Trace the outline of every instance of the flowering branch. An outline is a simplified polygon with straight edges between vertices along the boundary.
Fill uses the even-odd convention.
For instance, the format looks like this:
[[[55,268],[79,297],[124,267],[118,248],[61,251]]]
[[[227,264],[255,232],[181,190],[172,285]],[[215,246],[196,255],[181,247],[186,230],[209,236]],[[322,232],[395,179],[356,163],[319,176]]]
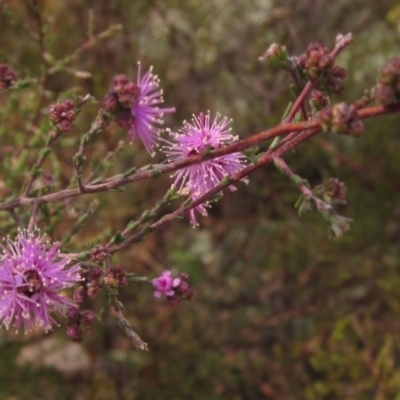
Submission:
[[[316,120],[302,122],[292,123],[284,123],[243,140],[219,149],[211,150],[205,154],[193,155],[167,164],[163,163],[154,165],[144,171],[140,170],[129,176],[121,176],[110,178],[103,182],[85,185],[83,193],[77,188],[66,189],[34,198],[20,196],[15,199],[4,202],[0,204],[0,211],[12,210],[22,206],[29,206],[33,204],[37,204],[41,205],[60,201],[83,194],[87,194],[103,192],[118,188],[127,184],[155,177],[176,171],[184,167],[200,163],[204,161],[250,148],[267,140],[293,132],[301,132],[309,130],[313,130],[312,136],[322,131],[322,123]],[[373,106],[356,111],[358,119],[365,119],[400,112],[400,104],[395,104],[390,106]],[[283,154],[297,145],[297,141],[292,143]],[[306,139],[302,136],[298,143],[301,143],[310,136],[308,134]],[[250,168],[248,172],[254,171]]]
[[[334,177],[313,188],[290,168],[283,158],[285,154],[322,132],[358,136],[363,132],[363,119],[400,112],[400,58],[393,60],[384,67],[378,83],[368,94],[352,104],[342,102],[328,106],[330,93],[343,93],[346,71],[335,64],[336,56],[352,42],[352,35],[337,35],[334,48],[330,51],[319,43],[311,43],[304,54],[292,58],[283,46],[273,44],[261,58],[273,67],[287,71],[293,79],[295,98],[279,125],[240,140],[231,134],[231,120],[218,114],[202,113],[185,122],[179,131],[168,130],[168,138],[159,138],[164,115],[175,112],[175,107],[165,107],[159,80],[151,68],[144,73],[139,62],[136,81],[121,74],[114,78],[90,127],[81,137],[79,147],[72,158],[73,172],[68,186],[55,191],[50,184],[43,190],[32,190],[56,141],[73,128],[75,118],[92,98],[88,95],[75,101],[65,100],[50,106],[51,129],[18,196],[0,202],[0,211],[9,212],[11,222],[22,226],[15,239],[8,239],[0,263],[0,323],[6,326],[33,328],[38,324],[49,330],[52,320],[47,311],[56,311],[67,316],[68,324],[67,334],[72,340],[81,341],[95,318],[91,310],[80,311],[77,305],[94,296],[101,290],[107,290],[110,305],[122,327],[137,349],[147,351],[147,344],[141,340],[122,311],[122,305],[117,296],[119,288],[129,282],[124,267],[112,265],[112,255],[145,238],[149,234],[188,214],[192,225],[197,225],[196,212],[206,216],[207,209],[224,189],[234,190],[237,182],[245,182],[253,172],[272,163],[297,186],[301,193],[297,206],[300,214],[315,208],[329,223],[331,234],[339,236],[349,228],[350,219],[336,214],[336,206],[345,203],[346,185]],[[56,226],[54,220],[62,217],[63,208],[82,196],[115,190],[139,181],[173,173],[174,182],[162,199],[143,211],[139,217],[128,222],[123,230],[110,235],[107,231],[99,241],[106,244],[92,244],[80,253],[59,253],[58,249],[69,242],[73,235],[84,227],[99,205],[97,198],[79,209],[76,219],[60,243],[46,243],[36,230],[40,211],[49,233]],[[108,128],[112,121],[128,132],[131,141],[138,137],[149,154],[153,155],[159,140],[166,160],[160,163],[131,168],[110,177],[98,177],[122,147],[121,143],[91,170],[86,164],[89,146]],[[45,48],[43,20],[38,13],[38,41],[46,68],[41,80],[42,90],[38,97],[38,110],[42,110],[43,92],[47,77],[61,70],[74,71],[68,65],[88,49],[122,28],[118,24],[95,36],[90,33],[88,41],[63,60],[55,61]],[[158,278],[138,277],[131,279],[153,286],[155,298],[165,295],[170,306],[178,306],[182,300],[193,300],[194,292],[189,283],[189,274],[181,273],[176,277],[167,269]],[[16,74],[7,66],[0,64],[0,91],[18,86]],[[75,289],[72,302],[58,293],[73,285]],[[162,215],[164,208],[178,199],[182,202],[173,212]],[[269,141],[273,142],[258,154],[258,145]],[[15,210],[30,206],[30,213],[23,214]],[[47,207],[51,203],[61,203],[55,207]],[[373,99],[380,104],[370,106]],[[27,230],[22,227],[29,219]]]

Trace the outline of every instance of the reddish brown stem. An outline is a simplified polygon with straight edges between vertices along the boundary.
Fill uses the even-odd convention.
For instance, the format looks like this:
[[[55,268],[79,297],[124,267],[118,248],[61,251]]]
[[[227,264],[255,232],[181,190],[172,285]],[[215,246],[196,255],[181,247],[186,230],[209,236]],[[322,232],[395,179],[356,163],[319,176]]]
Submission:
[[[267,140],[293,132],[295,133],[305,131],[301,134],[294,137],[291,134],[275,147],[272,152],[268,152],[261,156],[257,163],[245,168],[240,172],[249,173],[253,171],[250,167],[255,165],[266,156],[271,157],[276,157],[280,156],[282,149],[284,154],[287,150],[288,145],[291,149],[293,143],[298,144],[322,130],[319,121],[306,121],[304,122],[283,124],[260,133],[225,147],[213,150],[206,154],[188,157],[169,164],[161,164],[155,165],[152,169],[145,171],[140,171],[128,177],[117,177],[106,182],[85,185],[85,194],[102,192],[117,188],[140,180],[151,178],[156,170],[157,175],[170,173],[187,166],[199,163],[203,161],[246,149]],[[81,195],[79,188],[72,188],[34,198],[21,196],[13,200],[0,204],[0,211],[11,210],[21,206],[36,204],[40,205],[53,202],[58,202],[63,200]],[[362,119],[398,112],[400,111],[400,103],[389,107],[381,106],[374,106],[361,110],[357,110],[357,116]]]

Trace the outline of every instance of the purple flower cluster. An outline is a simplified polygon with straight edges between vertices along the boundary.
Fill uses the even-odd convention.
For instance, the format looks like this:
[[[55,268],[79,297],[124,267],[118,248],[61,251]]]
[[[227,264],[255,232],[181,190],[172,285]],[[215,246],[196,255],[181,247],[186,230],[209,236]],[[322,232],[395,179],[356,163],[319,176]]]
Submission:
[[[134,118],[133,124],[129,132],[133,141],[137,133],[142,141],[147,151],[151,154],[154,152],[154,146],[161,130],[158,126],[163,124],[163,117],[165,113],[170,113],[175,112],[175,108],[160,108],[159,105],[163,103],[163,91],[159,87],[159,80],[157,76],[153,74],[152,67],[141,77],[141,63],[138,64],[137,80],[136,84],[139,89],[139,94],[131,106],[131,113]]]
[[[171,162],[175,161],[182,157],[188,157],[200,154],[208,150],[216,149],[234,142],[238,139],[231,134],[231,128],[227,128],[232,121],[226,117],[221,119],[221,115],[217,113],[212,122],[209,111],[205,116],[202,112],[198,117],[193,116],[192,123],[185,122],[183,127],[179,133],[169,131],[170,135],[174,140],[173,143],[166,141],[167,145],[163,146],[163,150]],[[179,169],[173,176],[175,179],[173,186],[178,188],[182,193],[187,193],[194,200],[198,198],[212,189],[226,176],[232,175],[241,170],[244,166],[245,156],[239,152],[229,154],[186,167]],[[190,211],[190,220],[193,225],[197,225],[195,210],[203,215],[207,215],[206,209],[208,202],[199,205]],[[230,186],[231,191],[236,189],[232,186]]]
[[[151,68],[142,76],[141,64],[138,63],[137,79],[135,84],[124,75],[119,75],[115,77],[109,91],[103,101],[106,110],[114,114],[116,122],[123,128],[128,130],[132,141],[139,136],[148,152],[153,155],[160,132],[164,114],[174,112],[176,108],[159,108],[163,102],[162,91],[159,86],[159,79],[153,73]],[[234,142],[238,139],[231,134],[231,130],[228,126],[231,120],[217,113],[212,121],[209,111],[207,114],[201,113],[198,117],[194,116],[191,123],[185,122],[183,128],[178,132],[168,132],[175,142],[164,140],[163,150],[171,163],[180,158],[202,154],[208,150],[217,149]],[[174,175],[175,179],[173,186],[178,188],[181,194],[189,196],[192,200],[196,200],[219,184],[224,177],[235,174],[244,167],[245,156],[240,151],[179,169]],[[190,211],[190,220],[194,227],[197,223],[195,211],[203,215],[207,215],[208,201],[198,205]],[[229,189],[235,190],[232,184]]]
[[[161,130],[159,126],[163,124],[163,117],[165,113],[171,113],[175,111],[175,107],[165,108],[159,107],[163,102],[163,93],[159,86],[159,80],[151,68],[142,76],[140,63],[138,63],[138,70],[136,83],[132,82],[124,75],[117,75],[114,79],[110,88],[103,101],[104,106],[106,110],[114,114],[116,123],[124,129],[128,129],[132,142],[138,135],[147,150],[151,155],[154,155],[154,148]]]
[[[11,324],[18,330],[22,327],[27,331],[37,327],[48,330],[55,321],[49,314],[50,311],[57,311],[63,314],[68,307],[75,307],[74,302],[58,294],[64,289],[72,286],[81,279],[79,274],[80,266],[76,264],[67,269],[68,259],[60,257],[59,250],[60,245],[56,243],[49,245],[37,231],[31,232],[20,230],[15,240],[7,239],[0,260],[0,323],[8,329]]]

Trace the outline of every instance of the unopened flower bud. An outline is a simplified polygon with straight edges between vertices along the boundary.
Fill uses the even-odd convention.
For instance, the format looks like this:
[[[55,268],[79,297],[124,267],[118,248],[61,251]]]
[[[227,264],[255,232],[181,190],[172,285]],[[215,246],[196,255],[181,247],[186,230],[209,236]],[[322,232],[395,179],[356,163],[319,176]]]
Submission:
[[[344,79],[347,75],[347,71],[343,68],[339,66],[335,65],[332,68],[331,72],[327,78],[326,81],[326,85],[327,89],[331,92],[338,93],[343,93],[345,89],[344,80]]]
[[[311,42],[308,46],[305,53],[299,56],[297,60],[298,64],[303,71],[310,79],[315,80],[317,79],[326,73],[326,69],[330,68],[332,61],[329,55],[328,49],[324,46],[315,42]]]
[[[105,274],[103,280],[104,285],[108,287],[118,288],[119,287],[127,284],[126,274],[124,270],[121,266],[112,266]]]
[[[348,33],[344,35],[345,34],[338,33],[336,36],[335,40],[335,44],[337,45],[340,44],[343,46],[349,46],[354,40],[352,33]]]
[[[72,122],[73,122],[76,116],[75,105],[73,101],[69,100],[65,100],[65,101],[55,104],[50,107],[50,114],[49,118],[55,125],[59,131],[66,132],[70,130],[73,126]]]
[[[103,106],[105,110],[111,113],[115,113],[119,108],[118,101],[116,95],[113,93],[107,93],[104,98],[103,101]]]
[[[95,296],[101,289],[102,287],[102,283],[94,281],[87,283],[87,296],[91,298]]]
[[[380,103],[386,106],[393,104],[395,104],[397,100],[395,91],[390,87],[379,83],[375,86],[373,93],[373,96],[375,100],[376,100]]]
[[[329,97],[324,95],[323,93],[317,90],[312,91],[312,92],[310,96],[310,104],[315,111],[319,111],[327,105],[329,101]]]
[[[91,325],[93,322],[95,318],[95,316],[92,310],[86,310],[81,313],[81,324],[87,325]]]
[[[117,112],[115,116],[115,122],[123,129],[129,130],[135,120],[130,111],[122,109]]]
[[[175,293],[181,296],[182,299],[187,300],[192,300],[194,297],[194,292],[189,283],[189,275],[186,273],[182,273],[177,277],[180,279],[180,283],[175,289]]]
[[[102,268],[98,267],[94,267],[87,270],[86,277],[87,281],[94,281],[99,280],[102,275],[103,275],[103,271]]]
[[[65,119],[64,119],[57,123],[57,125],[58,129],[63,132],[66,132],[72,129],[73,125],[72,122]]]
[[[352,135],[356,136],[360,135],[363,131],[364,127],[362,121],[358,118],[356,109],[354,106],[350,106],[343,102],[334,105],[334,106],[323,109],[320,114],[320,118],[323,130],[326,132],[331,132],[341,134]]]
[[[84,301],[88,296],[87,289],[83,286],[78,286],[75,290],[73,296],[74,300],[79,303]]]
[[[346,203],[346,196],[347,188],[345,184],[336,178],[330,178],[324,182],[324,200],[329,203],[333,203],[342,204]]]
[[[321,90],[332,92],[340,93],[344,91],[344,79],[346,75],[346,70],[334,64],[334,57],[329,52],[328,48],[318,43],[309,43],[305,53],[300,55],[297,59],[297,66],[298,64],[300,74],[313,82],[315,87]]]
[[[111,86],[111,92],[115,94],[118,103],[122,108],[129,109],[140,94],[140,88],[136,84],[131,81],[124,75],[117,75],[114,79]]]
[[[109,255],[108,251],[107,250],[104,246],[98,245],[96,246],[90,250],[90,259],[95,262],[100,263],[104,261]]]
[[[127,76],[123,74],[119,74],[114,77],[111,86],[111,91],[115,93],[117,93],[123,91],[125,86],[126,85],[130,83],[130,81]]]
[[[176,307],[180,306],[181,302],[181,300],[179,296],[175,295],[173,296],[168,296],[167,298],[168,302],[171,307]]]
[[[74,342],[78,343],[82,341],[83,339],[83,333],[81,328],[79,324],[74,324],[69,326],[68,325],[66,333],[68,337],[70,337],[73,341]]]
[[[381,75],[379,80],[384,84],[391,85],[391,86],[398,85],[400,76],[400,56],[397,56],[391,60],[383,67],[381,71]]]
[[[17,79],[17,76],[15,72],[6,64],[0,64],[0,90],[3,90],[10,87],[14,84]]]
[[[104,99],[103,103],[107,111],[111,112],[115,118],[116,123],[123,129],[128,131],[131,140],[138,136],[142,141],[147,151],[152,155],[154,154],[154,148],[158,139],[158,135],[161,131],[161,126],[164,121],[164,114],[174,112],[176,108],[172,108],[159,107],[163,102],[163,93],[159,86],[159,81],[158,76],[154,75],[151,67],[143,76],[140,63],[138,63],[137,79],[135,83],[122,74],[115,76],[109,90]]]
[[[78,322],[80,318],[80,314],[79,309],[70,307],[67,312],[68,323],[71,324]]]
[[[288,70],[292,68],[292,62],[287,51],[286,47],[276,43],[272,43],[268,48],[258,60],[262,62],[266,62],[268,64],[272,67],[278,69]]]
[[[387,64],[383,67],[381,71],[381,75],[378,82],[373,91],[373,97],[380,103],[386,106],[394,104],[400,101],[400,56],[393,59]]]

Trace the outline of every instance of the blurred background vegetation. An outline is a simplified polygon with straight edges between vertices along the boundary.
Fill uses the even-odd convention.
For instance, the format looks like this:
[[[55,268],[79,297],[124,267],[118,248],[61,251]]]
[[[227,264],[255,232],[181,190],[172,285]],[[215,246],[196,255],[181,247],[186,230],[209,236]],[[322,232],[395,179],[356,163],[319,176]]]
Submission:
[[[101,313],[90,337],[76,347],[70,345],[62,327],[45,336],[38,332],[28,335],[0,332],[0,399],[74,399],[168,400],[347,399],[400,399],[400,136],[398,115],[367,122],[365,136],[359,139],[319,135],[285,158],[289,165],[301,176],[318,185],[326,177],[338,177],[348,185],[348,202],[342,213],[354,219],[351,231],[341,238],[329,241],[324,221],[316,214],[299,219],[293,206],[299,194],[293,184],[271,166],[251,175],[249,186],[243,184],[212,207],[209,218],[201,218],[199,229],[191,229],[187,220],[177,222],[118,255],[114,260],[131,272],[152,277],[166,269],[190,273],[196,292],[195,300],[172,309],[163,301],[155,300],[148,287],[132,283],[121,292],[126,314],[151,351],[139,354],[120,329],[102,294],[86,305]],[[140,0],[88,0],[42,1],[4,0],[0,2],[0,62],[7,63],[23,78],[39,78],[48,67],[40,52],[44,49],[56,59],[62,59],[87,42],[90,30],[96,34],[120,23],[123,29],[87,49],[43,83],[0,95],[1,179],[0,195],[4,198],[18,192],[25,177],[18,166],[33,162],[48,130],[49,105],[63,98],[90,93],[101,101],[114,75],[123,73],[134,78],[138,59],[145,66],[153,65],[161,80],[167,106],[175,106],[178,113],[168,116],[167,125],[176,130],[191,114],[210,109],[234,118],[234,132],[243,138],[279,123],[290,97],[288,76],[267,69],[256,60],[272,42],[284,43],[294,55],[303,52],[310,40],[332,46],[336,33],[352,32],[357,41],[339,57],[338,63],[348,70],[346,101],[356,100],[375,83],[378,69],[400,50],[400,6],[397,0],[290,0],[208,1]],[[160,198],[172,183],[166,176],[127,187],[125,192],[96,195],[100,205],[90,223],[69,245],[70,252],[89,248],[89,242],[103,241]],[[78,117],[75,130],[61,140],[45,167],[48,177],[67,185],[72,172],[72,160],[81,134],[88,130],[99,105],[90,105]],[[100,160],[122,140],[126,143],[109,173],[151,162],[139,141],[130,145],[126,133],[113,124],[93,147],[92,161]],[[96,197],[91,195],[59,210],[58,219],[53,238],[61,239],[75,221],[76,214]],[[11,222],[4,214],[0,216],[1,236],[8,235]],[[20,210],[24,219],[28,210]]]

